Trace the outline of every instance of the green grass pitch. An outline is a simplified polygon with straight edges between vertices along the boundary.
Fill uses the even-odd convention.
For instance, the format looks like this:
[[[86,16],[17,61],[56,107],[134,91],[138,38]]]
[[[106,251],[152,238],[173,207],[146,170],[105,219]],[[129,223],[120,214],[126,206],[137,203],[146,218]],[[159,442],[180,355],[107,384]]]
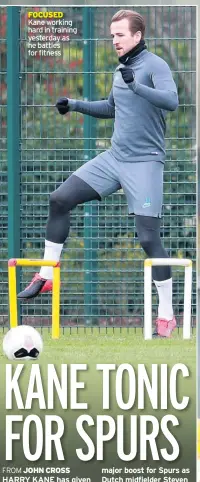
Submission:
[[[130,415],[140,416],[145,414],[155,416],[159,420],[165,415],[169,413],[177,416],[180,421],[180,426],[176,436],[181,446],[181,460],[175,461],[173,466],[178,467],[182,464],[189,467],[194,463],[196,441],[195,437],[196,415],[195,409],[196,391],[196,361],[195,332],[189,340],[183,340],[181,332],[176,331],[171,339],[153,339],[145,342],[141,329],[111,328],[92,328],[65,329],[58,340],[52,340],[50,331],[43,329],[42,334],[44,342],[44,349],[37,361],[20,361],[9,362],[2,352],[3,332],[0,333],[0,365],[1,381],[0,402],[1,416],[4,421],[7,414],[5,407],[6,363],[12,363],[13,368],[19,363],[24,363],[24,368],[20,383],[22,395],[25,401],[29,381],[29,377],[32,364],[39,364],[44,386],[44,393],[47,393],[48,375],[48,364],[54,364],[59,375],[61,364],[68,364],[68,386],[69,392],[71,379],[69,364],[87,364],[87,370],[79,374],[80,380],[85,382],[85,388],[79,392],[79,401],[88,403],[88,408],[86,412],[94,418],[96,424],[96,415],[109,415],[115,419],[119,414],[124,415],[127,429],[126,436],[128,442],[130,438],[129,431]],[[131,364],[137,373],[137,364],[144,364],[150,376],[152,364],[168,364],[168,374],[176,363],[186,364],[189,369],[190,379],[180,379],[178,385],[178,399],[185,395],[190,397],[191,402],[187,410],[177,411],[169,404],[168,410],[161,410],[159,405],[157,410],[153,409],[147,395],[145,395],[145,411],[137,409],[137,392],[134,405],[130,410],[124,411],[119,408],[116,400],[115,371],[110,374],[110,409],[105,411],[102,408],[102,375],[96,369],[96,363],[106,364],[111,363],[116,365],[116,370],[120,364],[127,363]],[[70,393],[68,399],[69,406],[67,410],[62,410],[57,398],[55,397],[54,413],[64,419],[67,427],[67,431],[63,440],[63,444],[66,448],[71,467],[75,464],[74,470],[76,474],[80,473],[83,478],[83,472],[87,478],[94,469],[95,476],[94,480],[101,480],[101,464],[94,460],[93,465],[88,465],[77,460],[75,453],[76,448],[84,445],[76,431],[76,421],[78,416],[83,414],[83,410],[70,410]],[[116,437],[106,445],[104,463],[108,466],[122,466],[122,461],[116,456]],[[32,410],[17,410],[14,405],[14,413],[21,414],[25,416],[30,413],[38,414],[42,419],[51,411],[38,409],[38,401],[34,399]],[[128,401],[129,393],[129,385],[126,377],[123,384],[123,399]],[[160,431],[157,445],[161,448],[166,445],[166,440]],[[96,425],[85,430],[96,440]],[[21,465],[27,465],[22,454],[21,444],[19,444],[19,459]],[[158,382],[158,404],[160,399],[160,382]],[[136,466],[141,466],[141,461],[135,460]],[[161,371],[158,365],[158,378]],[[151,456],[148,463],[152,465]],[[95,479],[98,471],[99,478]],[[161,465],[165,465],[163,459]]]
[[[44,349],[38,360],[41,365],[49,363],[86,363],[90,364],[103,363],[135,363],[133,364],[143,363],[150,365],[153,363],[167,363],[170,365],[177,363],[187,363],[191,370],[195,372],[195,358],[196,354],[195,345],[196,339],[194,331],[190,340],[183,340],[181,331],[175,333],[171,339],[154,339],[145,341],[141,329],[136,330],[124,328],[101,328],[100,330],[97,328],[77,328],[70,329],[66,327],[58,340],[52,340],[50,331],[46,328],[41,331],[44,343]],[[8,361],[3,354],[2,349],[3,331],[1,331],[0,336],[1,349],[0,358],[1,363],[5,363]]]

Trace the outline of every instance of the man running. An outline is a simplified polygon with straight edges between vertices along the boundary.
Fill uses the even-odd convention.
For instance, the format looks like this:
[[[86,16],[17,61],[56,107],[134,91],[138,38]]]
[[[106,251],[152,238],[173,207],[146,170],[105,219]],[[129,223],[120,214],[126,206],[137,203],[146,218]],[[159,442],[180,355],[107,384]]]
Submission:
[[[49,217],[47,222],[44,257],[45,260],[55,260],[59,261],[64,243],[69,234],[70,224],[70,211],[80,204],[94,200],[100,200],[122,188],[127,200],[129,214],[135,214],[137,234],[141,245],[147,256],[151,258],[167,258],[168,255],[161,243],[160,231],[163,191],[163,172],[165,160],[165,120],[167,111],[174,111],[178,105],[177,90],[169,67],[165,61],[147,50],[144,39],[145,29],[144,18],[137,12],[130,10],[120,10],[112,17],[110,28],[113,44],[119,60],[119,64],[114,73],[112,88],[107,100],[95,101],[90,102],[71,99],[64,97],[58,99],[56,106],[61,116],[73,111],[99,118],[115,118],[111,147],[83,165],[76,171],[50,195]],[[159,300],[158,315],[154,336],[169,337],[176,325],[172,304],[172,283],[171,268],[167,266],[153,267],[153,279],[157,289]],[[52,290],[52,281],[53,271],[52,267],[42,267],[25,290],[18,294],[19,299],[31,299],[42,293]]]

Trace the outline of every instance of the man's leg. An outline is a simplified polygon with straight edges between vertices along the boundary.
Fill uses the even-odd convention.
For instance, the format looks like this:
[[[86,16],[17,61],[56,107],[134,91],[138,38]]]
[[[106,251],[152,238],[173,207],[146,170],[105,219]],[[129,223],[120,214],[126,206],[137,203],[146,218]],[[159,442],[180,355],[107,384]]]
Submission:
[[[55,191],[50,195],[49,210],[49,215],[47,223],[46,231],[45,248],[44,259],[54,259],[55,261],[59,261],[61,252],[63,245],[69,234],[70,224],[70,211],[80,204],[94,200],[100,200],[101,198],[99,194],[90,186],[84,181],[75,175],[72,175]],[[50,267],[42,267],[40,273],[41,276],[46,279],[52,279],[53,273],[53,269]]]
[[[49,214],[46,231],[44,258],[46,260],[52,260],[59,261],[63,246],[64,243],[69,234],[70,224],[70,211],[80,204],[94,200],[100,200],[101,198],[99,194],[90,186],[84,181],[75,175],[72,175],[55,191],[50,195],[49,210]],[[25,290],[18,294],[18,299],[30,299],[45,291],[51,291],[52,287],[53,267],[41,267],[40,274],[36,274],[29,286]]]
[[[155,266],[152,271],[153,279],[157,289],[159,298],[158,317],[156,324],[157,326],[157,331],[160,336],[170,336],[171,332],[175,327],[176,323],[173,312],[172,301],[172,281],[171,266]],[[153,258],[168,258],[168,255],[161,242],[160,233],[160,218],[136,215],[136,228],[138,237],[141,245],[148,257]]]
[[[148,257],[168,258],[167,253],[162,245],[160,237],[160,221],[162,209],[163,187],[163,170],[164,166],[161,162],[155,161],[143,162],[129,163],[128,170],[124,164],[121,169],[121,184],[126,195],[129,209],[129,214],[135,214],[136,218],[136,224],[137,232],[140,243]],[[169,266],[161,267],[153,267],[153,278],[158,292],[159,302],[158,318],[156,322],[158,334],[161,336],[170,336],[170,333],[176,324],[173,314],[172,301],[172,285],[171,270]]]
[[[63,244],[69,233],[69,221],[70,211],[80,204],[97,199],[98,200],[118,190],[121,186],[118,180],[117,164],[109,151],[105,151],[83,165],[55,191],[50,195],[50,210],[46,233],[45,248],[44,259],[59,261]],[[36,274],[29,286],[22,292],[18,294],[18,298],[23,299],[33,298],[40,293],[52,290],[52,283],[53,269],[48,267],[41,267],[40,274]]]

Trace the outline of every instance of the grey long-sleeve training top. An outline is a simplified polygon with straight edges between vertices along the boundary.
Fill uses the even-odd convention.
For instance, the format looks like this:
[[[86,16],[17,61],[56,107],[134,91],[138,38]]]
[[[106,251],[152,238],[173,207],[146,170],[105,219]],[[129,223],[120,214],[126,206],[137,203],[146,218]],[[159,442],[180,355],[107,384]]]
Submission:
[[[118,161],[126,162],[150,161],[155,160],[165,162],[165,138],[164,140],[166,126],[165,119],[167,111],[172,111],[176,109],[178,105],[178,100],[177,89],[168,65],[162,58],[144,49],[140,54],[129,60],[128,67],[133,69],[135,76],[134,82],[127,84],[125,83],[119,69],[125,65],[120,64],[117,68],[114,73],[113,83],[111,91],[107,100],[95,101],[82,101],[71,99],[69,101],[69,106],[71,111],[75,111],[98,118],[114,118],[114,130],[111,142],[111,152]]]

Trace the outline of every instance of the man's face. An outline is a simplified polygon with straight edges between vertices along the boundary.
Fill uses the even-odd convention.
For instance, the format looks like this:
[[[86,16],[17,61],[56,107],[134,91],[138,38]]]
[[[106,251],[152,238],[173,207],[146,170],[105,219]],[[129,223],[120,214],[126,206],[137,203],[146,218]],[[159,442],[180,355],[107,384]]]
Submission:
[[[129,23],[128,19],[123,19],[112,23],[111,24],[110,28],[111,36],[113,39],[113,45],[115,49],[118,56],[119,57],[120,57],[128,52],[132,49],[140,42],[141,38],[141,32],[139,31],[137,32],[133,35],[129,29]]]

